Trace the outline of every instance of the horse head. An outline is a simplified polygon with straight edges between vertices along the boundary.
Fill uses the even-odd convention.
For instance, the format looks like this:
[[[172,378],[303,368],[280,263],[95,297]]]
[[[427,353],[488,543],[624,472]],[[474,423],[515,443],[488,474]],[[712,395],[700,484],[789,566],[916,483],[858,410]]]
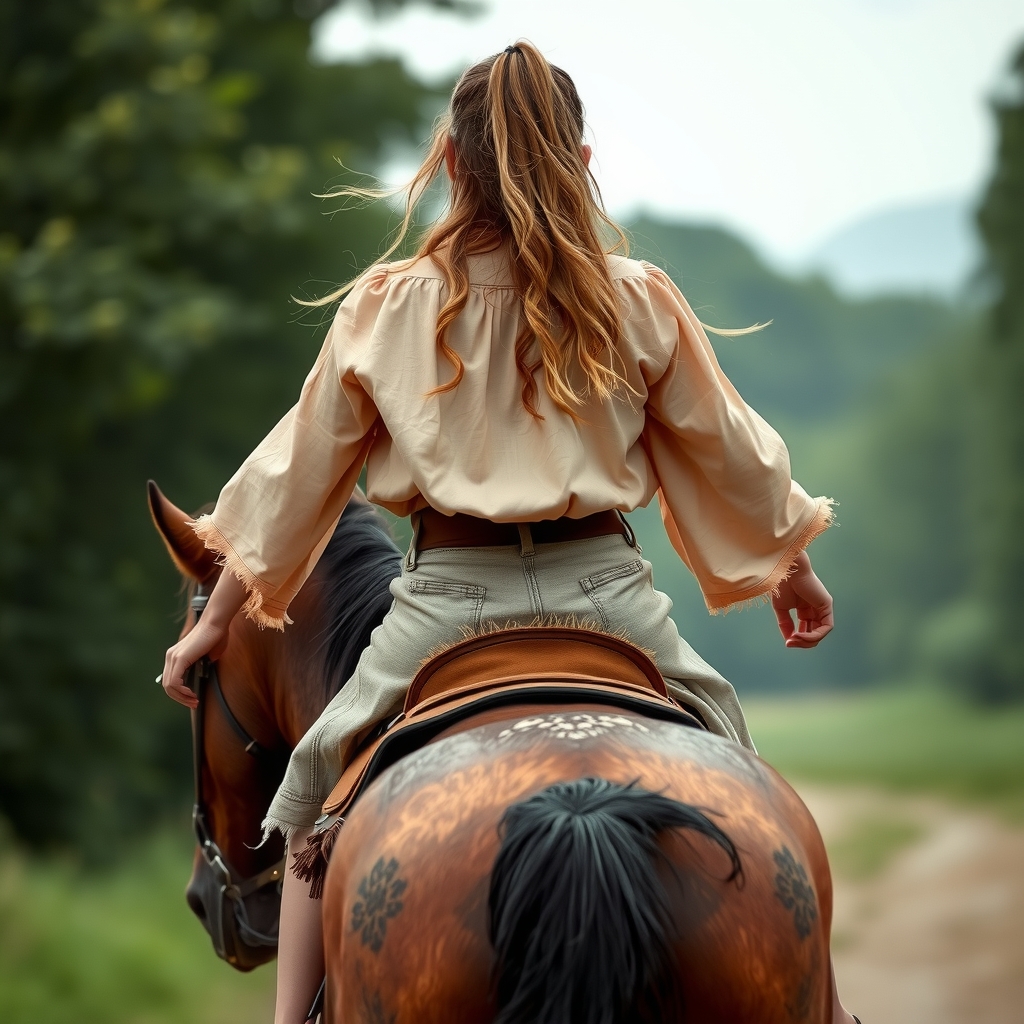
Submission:
[[[249,970],[275,956],[284,847],[279,834],[264,841],[260,825],[284,772],[288,754],[351,673],[359,653],[390,602],[387,585],[398,570],[400,556],[378,516],[360,495],[352,501],[322,559],[328,570],[314,572],[290,606],[293,623],[285,632],[262,630],[242,615],[232,622],[226,648],[215,665],[203,660],[191,675],[201,706],[192,716],[196,796],[194,814],[197,848],[185,898],[210,935],[217,954],[240,970]],[[191,517],[171,503],[151,481],[147,491],[151,515],[170,557],[188,584],[189,606],[181,635],[188,632],[222,569],[190,528]],[[359,569],[369,563],[374,570],[372,579],[359,578]],[[369,545],[375,557],[359,558]]]

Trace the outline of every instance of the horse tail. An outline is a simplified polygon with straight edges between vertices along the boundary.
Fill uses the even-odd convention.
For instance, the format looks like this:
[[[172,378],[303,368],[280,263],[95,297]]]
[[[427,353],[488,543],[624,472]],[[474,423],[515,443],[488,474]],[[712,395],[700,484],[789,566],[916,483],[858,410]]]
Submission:
[[[624,1024],[628,1021],[665,1019],[681,997],[673,981],[671,946],[676,934],[669,910],[669,895],[657,872],[658,861],[668,862],[657,840],[666,829],[690,829],[707,837],[726,851],[733,869],[727,880],[736,879],[742,871],[738,854],[730,838],[699,809],[659,794],[594,778],[557,784],[507,809],[500,826],[502,842],[491,876],[489,899],[489,935],[496,955],[494,975],[498,1012],[494,1024]]]

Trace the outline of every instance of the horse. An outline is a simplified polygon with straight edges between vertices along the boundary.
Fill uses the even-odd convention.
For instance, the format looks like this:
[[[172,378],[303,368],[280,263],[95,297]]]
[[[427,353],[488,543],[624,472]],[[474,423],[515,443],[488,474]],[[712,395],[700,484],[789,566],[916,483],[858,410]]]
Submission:
[[[488,710],[442,731],[384,768],[346,811],[323,882],[327,1022],[534,1024],[614,1024],[629,1021],[847,1024],[851,1019],[838,1002],[830,957],[832,887],[826,851],[813,818],[794,790],[766,763],[734,743],[665,716],[584,698],[556,705],[526,699]],[[289,609],[294,622],[283,634],[260,630],[239,616],[216,668],[222,695],[195,729],[202,826],[187,898],[224,957],[214,928],[228,910],[245,919],[244,882],[280,878],[281,845],[260,844],[260,822],[283,770],[258,763],[242,740],[250,736],[263,752],[288,752],[349,675],[371,632],[390,606],[388,586],[400,570],[400,554],[377,512],[358,494],[347,508],[323,557]],[[149,485],[153,519],[176,566],[194,586],[208,591],[220,569],[187,526],[189,517]],[[242,928],[234,965],[244,970],[272,956],[270,933],[261,949]]]
[[[391,603],[389,583],[400,571],[401,557],[385,522],[359,494],[350,502],[316,569],[297,597],[291,612],[299,617],[285,634],[263,630],[241,615],[232,622],[225,651],[215,666],[205,662],[195,667],[193,686],[200,694],[200,710],[193,714],[194,784],[193,824],[197,843],[185,900],[210,935],[217,956],[244,972],[275,958],[284,848],[279,834],[264,842],[260,822],[284,774],[288,754],[353,671],[374,627],[382,620]],[[212,552],[206,549],[188,525],[192,518],[167,499],[153,481],[147,483],[147,498],[152,519],[172,561],[187,585],[189,599],[181,636],[191,629],[221,571]]]

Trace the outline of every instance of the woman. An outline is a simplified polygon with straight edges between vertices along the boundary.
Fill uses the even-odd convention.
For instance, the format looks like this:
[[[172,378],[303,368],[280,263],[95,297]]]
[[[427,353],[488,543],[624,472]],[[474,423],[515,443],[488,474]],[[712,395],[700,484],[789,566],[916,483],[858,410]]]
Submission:
[[[226,565],[198,627],[167,652],[163,687],[179,703],[196,704],[181,679],[189,663],[222,650],[231,618],[241,609],[265,627],[285,628],[288,605],[314,565],[366,464],[368,498],[400,516],[412,514],[416,532],[402,575],[391,587],[395,602],[349,681],[296,749],[264,826],[286,832],[292,854],[301,849],[358,733],[399,709],[413,675],[428,652],[487,622],[522,622],[571,615],[627,635],[653,653],[676,698],[697,712],[712,731],[753,749],[734,689],[682,640],[621,516],[658,495],[671,542],[699,581],[711,612],[770,596],[787,646],[814,647],[832,627],[832,603],[803,550],[832,518],[829,499],[811,499],[791,478],[787,450],[778,435],[746,405],[721,371],[701,325],[667,275],[652,266],[607,253],[600,231],[625,239],[604,213],[590,171],[581,104],[571,79],[524,42],[470,68],[455,87],[449,115],[438,122],[426,160],[410,186],[403,237],[418,199],[445,167],[451,184],[450,205],[410,261],[378,264],[323,302],[344,298],[299,400],[226,485],[213,513],[195,523],[196,532]],[[282,900],[277,1023],[301,1021],[321,975],[319,905],[289,870]]]

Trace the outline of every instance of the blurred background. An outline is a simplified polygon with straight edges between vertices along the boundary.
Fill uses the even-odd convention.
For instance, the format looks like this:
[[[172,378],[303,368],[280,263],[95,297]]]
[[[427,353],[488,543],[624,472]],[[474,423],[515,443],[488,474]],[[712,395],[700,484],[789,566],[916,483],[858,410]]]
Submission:
[[[387,204],[343,211],[313,196],[354,173],[401,181],[462,66],[526,36],[575,77],[586,106],[599,183],[638,252],[669,270],[705,322],[726,328],[773,320],[761,334],[714,342],[722,363],[747,400],[783,432],[805,488],[837,498],[839,524],[813,545],[814,565],[836,598],[837,629],[816,652],[784,650],[767,608],[711,618],[650,508],[632,517],[685,637],[738,686],[763,755],[796,782],[826,833],[837,878],[836,967],[847,1005],[867,1022],[1018,1022],[1024,999],[1024,356],[1024,7],[1004,0],[640,0],[338,3],[322,0],[6,0],[0,7],[0,1021],[225,1022],[271,1019],[272,968],[241,977],[216,959],[182,899],[189,861],[190,746],[187,716],[151,683],[182,618],[180,584],[147,517],[143,484],[149,476],[183,509],[205,504],[292,401],[324,335],[323,313],[303,314],[290,297],[316,295],[372,262],[398,219]]]

